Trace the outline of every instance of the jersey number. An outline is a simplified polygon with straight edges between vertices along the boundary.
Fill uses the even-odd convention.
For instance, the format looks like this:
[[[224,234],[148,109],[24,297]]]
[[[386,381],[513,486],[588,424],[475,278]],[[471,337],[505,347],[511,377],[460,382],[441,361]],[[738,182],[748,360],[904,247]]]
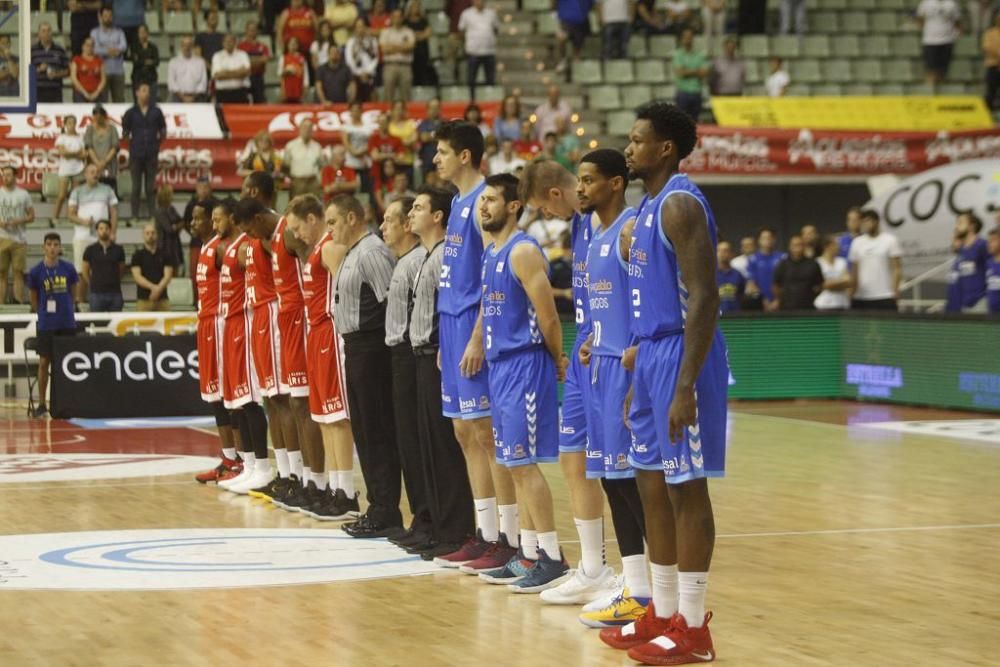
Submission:
[[[593,331],[593,340],[592,347],[597,347],[601,344],[602,330],[602,323],[596,320],[592,323]]]
[[[577,325],[582,325],[585,319],[583,307],[583,303],[581,299],[577,299],[575,303],[575,319]]]
[[[486,349],[491,349],[493,340],[492,339],[492,327],[488,325],[486,327]]]
[[[635,318],[640,318],[640,306],[641,300],[640,291],[637,287],[632,290],[632,306],[634,307],[633,314]]]

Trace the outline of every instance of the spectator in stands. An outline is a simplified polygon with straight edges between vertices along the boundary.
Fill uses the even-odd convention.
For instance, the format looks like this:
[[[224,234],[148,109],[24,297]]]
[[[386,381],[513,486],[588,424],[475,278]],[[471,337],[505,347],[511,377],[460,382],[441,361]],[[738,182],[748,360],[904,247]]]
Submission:
[[[125,101],[124,55],[128,48],[128,44],[124,31],[114,25],[112,7],[106,6],[100,10],[100,24],[91,31],[90,37],[93,41],[94,53],[102,60],[104,73],[112,102],[120,103]]]
[[[559,234],[557,247],[553,251],[547,252],[550,262],[550,279],[557,310],[561,319],[572,321],[575,313],[575,308],[573,302],[573,291],[572,287],[573,271],[571,245],[571,235],[568,229]]]
[[[297,104],[302,102],[309,83],[309,73],[306,58],[298,47],[298,38],[293,36],[286,42],[286,49],[279,62],[279,75],[281,83],[281,102],[287,104]]]
[[[557,73],[564,71],[569,64],[570,57],[574,64],[579,61],[585,41],[590,32],[589,15],[593,8],[595,0],[555,0],[556,12],[560,25],[560,29],[557,33],[558,49],[561,59],[556,68]],[[570,54],[565,53],[567,42],[570,47]]]
[[[349,105],[349,121],[341,129],[344,145],[347,150],[346,165],[358,173],[361,181],[361,192],[371,192],[371,187],[370,173],[372,165],[369,149],[369,143],[372,132],[372,128],[364,123],[362,113],[362,105],[356,100]]]
[[[396,158],[397,164],[405,170],[408,175],[413,173],[414,164],[416,159],[416,153],[419,143],[419,135],[417,122],[407,116],[407,107],[405,101],[397,101],[392,104],[387,128],[389,135],[398,138],[404,150]]]
[[[157,227],[148,223],[143,230],[144,244],[133,253],[130,265],[132,275],[137,287],[136,310],[142,312],[171,310],[166,290],[175,273],[175,267],[158,243]]]
[[[427,103],[425,118],[417,125],[418,141],[419,139],[418,155],[425,181],[428,173],[436,172],[436,168],[433,163],[433,158],[437,150],[437,143],[435,135],[441,123],[440,108],[440,99],[434,98]]]
[[[922,29],[922,38],[923,56],[927,83],[935,88],[946,77],[952,57],[954,44],[960,34],[961,26],[961,11],[956,0],[921,0],[916,12],[917,19]]]
[[[804,245],[804,254],[807,258],[814,259],[818,258],[823,252],[823,245],[817,227],[811,224],[807,224],[802,227],[800,231],[800,236],[802,237]]]
[[[413,84],[417,86],[430,86],[437,87],[439,83],[437,72],[430,55],[430,42],[433,32],[431,26],[424,13],[420,0],[410,0],[406,3],[404,24],[414,32],[416,42],[413,53],[412,70]]]
[[[546,211],[539,209],[531,208],[526,210],[519,224],[525,232],[539,243],[549,257],[555,257],[561,255],[562,245],[562,234],[569,231],[569,225],[567,221],[559,218],[552,218],[546,217]]]
[[[553,84],[547,88],[547,100],[534,109],[534,125],[535,135],[538,140],[542,140],[550,132],[555,132],[558,117],[572,120],[572,110],[568,103],[561,99],[561,93],[559,87]]]
[[[350,69],[354,78],[355,94],[355,100],[362,102],[370,101],[375,85],[376,75],[380,62],[380,53],[378,40],[370,32],[364,19],[359,18],[355,21],[353,34],[347,43],[344,51],[345,61]]]
[[[746,66],[742,59],[737,56],[737,41],[736,37],[728,36],[723,43],[723,54],[713,60],[709,77],[709,90],[713,96],[742,96],[744,90],[746,78]]]
[[[985,312],[986,271],[989,254],[986,240],[981,237],[982,221],[974,213],[961,213],[957,218],[952,245],[952,249],[956,256],[948,276],[949,283],[946,304],[946,312],[954,313],[969,312]]]
[[[19,74],[19,57],[11,52],[11,44],[9,35],[0,35],[0,95],[14,97],[20,95]]]
[[[772,290],[774,271],[784,256],[775,249],[776,243],[776,236],[774,230],[768,228],[764,228],[759,231],[757,240],[758,250],[750,258],[747,269],[749,275],[746,292],[751,297],[759,296],[763,310],[772,311],[778,309],[778,303]]]
[[[879,230],[880,220],[877,212],[869,209],[861,213],[861,235],[854,239],[850,248],[849,260],[851,267],[851,307],[855,309],[898,310],[898,302],[902,280],[901,246],[894,235]]]
[[[395,8],[390,15],[390,25],[380,32],[379,39],[383,60],[383,100],[390,102],[406,102],[411,98],[413,80],[412,71],[413,54],[416,43],[416,36],[410,28],[404,25],[402,8]]]
[[[331,25],[334,42],[342,48],[346,45],[354,30],[354,26],[359,17],[358,5],[348,0],[333,0],[333,2],[327,2],[324,11],[324,17]]]
[[[214,56],[224,48],[224,34],[218,31],[219,17],[218,11],[214,9],[210,9],[205,16],[206,29],[197,33],[195,39],[196,54],[201,56],[205,61],[208,67],[211,68]]]
[[[250,76],[250,91],[251,99],[254,104],[263,104],[267,101],[265,91],[265,73],[267,65],[272,56],[269,46],[258,39],[259,25],[256,20],[249,20],[246,25],[243,39],[238,43],[238,48],[247,54],[250,60],[251,71]]]
[[[556,133],[558,138],[555,150],[555,159],[570,171],[574,171],[581,156],[581,143],[578,136],[571,128],[567,119],[563,118],[558,118],[556,124]]]
[[[75,225],[73,247],[74,265],[78,271],[83,269],[85,250],[97,240],[95,235],[97,223],[103,221],[110,223],[110,237],[113,241],[116,236],[118,217],[118,199],[110,187],[98,181],[96,166],[91,164],[84,171],[85,181],[71,192],[69,200],[69,220]],[[82,286],[78,296],[82,301],[83,291]]]
[[[389,114],[381,113],[378,118],[378,127],[369,135],[368,149],[372,164],[371,171],[373,183],[376,189],[382,181],[382,177],[380,173],[381,165],[387,160],[393,160],[393,168],[403,159],[406,151],[405,147],[400,139],[392,134],[389,130]],[[391,188],[391,177],[386,177],[385,185]],[[381,218],[381,211],[377,211],[377,216]]]
[[[477,127],[485,138],[491,135],[491,129],[489,125],[483,121],[481,108],[474,101],[466,106],[463,116],[463,120]]]
[[[861,211],[860,207],[855,206],[848,209],[845,221],[846,231],[837,236],[840,249],[838,253],[840,257],[847,259],[849,255],[850,246],[855,238],[860,235],[861,223]]]
[[[88,37],[83,40],[81,54],[73,57],[70,67],[70,79],[74,90],[73,95],[73,101],[79,103],[106,101],[107,80],[101,59],[94,54],[94,43],[92,37]]]
[[[381,219],[384,215],[385,210],[391,202],[389,198],[393,190],[397,168],[396,162],[392,158],[388,158],[376,163],[377,169],[373,167],[372,178],[372,193],[374,200],[375,208],[374,212],[376,219]]]
[[[514,143],[514,149],[518,156],[527,162],[541,154],[542,147],[535,134],[535,127],[530,120],[526,120],[521,123],[521,127],[519,137]]]
[[[384,197],[386,208],[396,201],[405,198],[415,198],[416,194],[410,187],[410,179],[405,171],[401,170],[394,173],[392,184],[392,190]]]
[[[152,98],[157,100],[159,54],[158,47],[151,41],[148,27],[142,23],[137,29],[135,41],[130,44],[129,59],[133,63],[132,76],[132,87],[133,93],[140,83],[149,84]]]
[[[389,27],[391,23],[390,13],[388,12],[386,0],[372,0],[372,8],[367,17],[370,28],[373,35],[378,38],[383,30]]]
[[[262,171],[272,175],[276,179],[281,179],[282,156],[274,148],[272,136],[266,130],[261,130],[254,137],[249,151],[237,170],[238,176],[245,177],[255,171]]]
[[[677,107],[698,121],[702,108],[702,87],[709,74],[708,60],[704,54],[694,50],[694,40],[695,34],[692,29],[684,29],[681,34],[679,44],[673,58],[675,74],[676,95],[675,100]]]
[[[790,76],[784,68],[782,58],[773,57],[769,61],[769,74],[765,82],[765,88],[769,97],[775,98],[785,96],[787,89],[791,82]]]
[[[283,164],[291,179],[290,195],[291,199],[301,194],[312,194],[316,196],[321,196],[322,192],[319,176],[324,165],[323,149],[313,137],[313,123],[309,120],[303,120],[299,126],[299,136],[286,144],[283,156]]]
[[[519,169],[524,167],[526,162],[514,152],[514,143],[510,138],[505,138],[500,143],[500,151],[493,157],[489,160],[489,174],[509,173],[513,174]]]
[[[6,165],[0,169],[2,173],[2,187],[0,187],[0,305],[7,304],[8,271],[13,270],[13,300],[17,303],[24,303],[24,275],[26,267],[27,241],[25,230],[26,225],[34,221],[34,211],[31,195],[25,190],[17,186],[17,171],[14,166]]]
[[[326,62],[317,69],[317,78],[315,89],[317,100],[319,104],[346,103],[352,98],[353,77],[349,68],[343,60],[339,47],[335,44],[330,44]]]
[[[38,375],[39,402],[32,416],[38,419],[47,415],[46,396],[48,386],[50,362],[53,355],[53,337],[58,336],[71,336],[76,334],[75,307],[74,295],[79,280],[77,272],[71,264],[61,259],[62,251],[61,240],[58,233],[50,232],[45,235],[43,244],[44,252],[43,260],[30,271],[28,279],[32,312],[37,313],[37,350],[39,358]]]
[[[124,273],[126,259],[124,249],[112,239],[110,223],[106,220],[101,220],[96,223],[97,241],[86,247],[83,256],[82,268],[80,272],[82,290],[89,289],[89,306],[91,312],[122,312],[124,305],[121,284],[121,280]]]
[[[499,113],[495,119],[492,130],[495,137],[501,142],[506,139],[513,141],[519,138],[522,121],[521,117],[520,102],[518,96],[514,95],[507,95],[502,102]]]
[[[633,13],[631,0],[597,0],[595,5],[601,25],[601,56],[603,60],[628,58],[628,43],[630,38]]]
[[[360,184],[356,171],[346,165],[346,158],[347,152],[344,145],[336,145],[331,148],[329,163],[323,168],[321,180],[324,200],[329,203],[335,197],[341,194],[357,194]]]
[[[647,35],[659,35],[669,33],[671,30],[663,13],[658,10],[655,5],[655,0],[637,0],[635,7],[636,12],[635,27]]]
[[[249,102],[250,75],[251,67],[249,56],[245,52],[236,49],[236,39],[234,35],[228,34],[224,36],[223,49],[213,55],[211,63],[211,76],[215,83],[215,96],[218,103],[245,104]]]
[[[834,236],[828,236],[824,240],[822,254],[816,259],[822,271],[824,281],[822,287],[823,291],[817,297],[814,304],[817,309],[824,310],[847,310],[850,306],[848,291],[850,284],[850,272],[846,259],[839,255],[840,245],[838,238]]]
[[[475,101],[478,72],[481,67],[484,71],[486,85],[493,86],[495,82],[496,62],[496,38],[500,26],[496,11],[485,6],[485,0],[472,0],[472,5],[462,12],[457,27],[464,36],[464,47],[467,60],[467,80],[470,91],[470,99]]]
[[[59,191],[52,218],[59,218],[68,194],[84,170],[87,156],[84,139],[77,131],[76,117],[72,115],[63,116],[61,133],[55,142],[55,147],[58,152],[57,173],[59,180]]]
[[[786,35],[791,33],[793,20],[794,21],[796,33],[801,37],[805,34],[807,27],[807,0],[781,0],[780,11],[780,33]]]
[[[740,305],[745,291],[746,279],[740,271],[732,267],[733,252],[731,244],[726,241],[720,240],[717,245],[717,257],[718,263],[716,275],[720,301],[720,309],[723,314],[740,310]]]
[[[168,70],[168,89],[171,101],[189,103],[205,101],[207,95],[208,85],[207,69],[205,60],[195,55],[193,47],[193,37],[184,35],[179,42],[180,52],[169,61]]]
[[[556,152],[558,145],[558,136],[556,132],[552,131],[552,132],[547,133],[543,139],[542,146],[539,156],[547,159],[556,160]]]
[[[145,0],[113,0],[112,4],[114,19],[114,25],[122,29],[126,37],[126,41],[131,49],[138,41],[138,30],[140,26],[145,24]]]
[[[70,12],[71,54],[76,55],[81,53],[84,39],[90,36],[92,32],[99,24],[99,12],[102,6],[102,0],[68,0],[67,6]]]
[[[297,52],[301,53],[304,57],[308,57],[318,29],[318,19],[313,9],[305,5],[304,0],[291,0],[289,5],[281,14],[278,19],[275,34],[277,40],[276,44],[281,45],[282,50],[286,52],[291,51],[290,41],[293,37],[297,39]]]
[[[706,44],[706,49],[709,53],[713,53],[713,45],[716,35],[721,36],[726,32],[726,0],[701,0],[701,14],[702,22]]]
[[[136,100],[133,106],[125,112],[122,118],[122,137],[129,141],[129,164],[132,184],[131,195],[131,214],[133,218],[140,217],[140,197],[144,190],[147,204],[147,217],[152,218],[155,208],[155,183],[159,158],[160,147],[167,134],[165,118],[162,111],[153,101],[148,84],[140,84],[135,91]]]
[[[988,247],[990,258],[987,264],[986,283],[987,281],[987,309],[990,314],[1000,314],[1000,227],[997,227],[989,232]]]
[[[664,4],[666,23],[668,31],[679,36],[687,29],[695,30],[697,23],[696,15],[692,7],[687,0],[666,0]]]
[[[778,309],[786,311],[815,310],[814,301],[823,288],[824,279],[822,270],[816,261],[805,256],[805,245],[801,236],[792,236],[789,242],[789,250],[787,256],[779,263],[774,272],[773,285],[774,296],[778,303]]]
[[[738,270],[745,278],[749,278],[749,260],[756,251],[756,242],[753,236],[742,237],[740,244],[740,252],[742,253],[731,260],[732,267]]]
[[[107,112],[103,105],[97,104],[92,111],[93,121],[87,128],[84,134],[84,144],[89,162],[97,166],[99,181],[108,185],[117,193],[118,159],[120,144],[120,135],[115,125],[109,122]]]
[[[309,51],[309,60],[313,73],[328,61],[329,55],[329,50],[331,46],[337,46],[334,42],[332,28],[328,20],[324,19],[320,19],[318,25],[318,31],[316,37],[310,46]]]
[[[159,245],[168,262],[176,267],[179,274],[184,265],[183,254],[180,233],[184,226],[184,221],[173,205],[174,190],[170,184],[164,183],[158,188],[156,198],[157,208],[154,214],[154,219]]]
[[[993,25],[983,33],[981,44],[984,56],[985,80],[985,100],[989,109],[994,112],[1000,110],[1000,10],[998,10],[994,18]]]
[[[62,79],[69,75],[69,59],[64,48],[52,40],[52,26],[46,22],[42,22],[38,29],[38,41],[32,45],[31,56],[31,64],[35,67],[36,75],[36,94],[38,102],[51,103],[62,103]]]

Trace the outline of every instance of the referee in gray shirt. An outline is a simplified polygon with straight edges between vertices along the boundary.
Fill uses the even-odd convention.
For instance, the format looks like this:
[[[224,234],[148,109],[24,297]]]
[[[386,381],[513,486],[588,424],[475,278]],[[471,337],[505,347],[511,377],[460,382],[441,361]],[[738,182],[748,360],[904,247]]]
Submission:
[[[416,385],[415,362],[408,334],[410,298],[412,294],[413,280],[426,254],[417,236],[411,233],[407,217],[413,202],[413,197],[401,197],[386,208],[380,229],[385,243],[396,257],[396,264],[390,284],[386,317],[385,342],[392,352],[392,386],[395,429],[404,484],[413,520],[406,534],[392,540],[400,546],[408,546],[424,540],[430,533],[431,523],[416,431]]]
[[[344,339],[346,387],[352,430],[367,491],[368,509],[360,519],[342,527],[350,536],[361,538],[390,537],[402,533],[402,519],[399,507],[401,495],[401,470],[393,422],[392,371],[391,353],[385,342],[385,331],[387,299],[395,262],[393,255],[383,241],[370,232],[364,220],[364,211],[360,202],[351,195],[339,195],[332,200],[327,219],[334,242],[348,248],[334,281],[334,317],[337,329]]]
[[[410,230],[419,237],[426,254],[415,276],[409,330],[416,366],[416,391],[417,431],[432,526],[428,540],[411,548],[428,558],[456,551],[475,530],[474,507],[472,493],[462,450],[455,437],[452,420],[443,415],[440,387],[441,375],[438,365],[438,315],[436,306],[446,228],[453,196],[451,192],[440,188],[425,186],[420,189],[409,213]]]

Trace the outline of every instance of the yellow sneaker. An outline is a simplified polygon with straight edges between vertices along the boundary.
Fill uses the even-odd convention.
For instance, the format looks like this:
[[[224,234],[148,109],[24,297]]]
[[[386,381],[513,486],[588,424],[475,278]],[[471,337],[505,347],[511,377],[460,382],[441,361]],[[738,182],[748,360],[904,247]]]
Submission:
[[[579,615],[580,622],[589,627],[597,628],[623,626],[635,621],[644,615],[650,599],[629,596],[627,590],[611,601],[609,605],[601,609],[593,611],[585,611]]]

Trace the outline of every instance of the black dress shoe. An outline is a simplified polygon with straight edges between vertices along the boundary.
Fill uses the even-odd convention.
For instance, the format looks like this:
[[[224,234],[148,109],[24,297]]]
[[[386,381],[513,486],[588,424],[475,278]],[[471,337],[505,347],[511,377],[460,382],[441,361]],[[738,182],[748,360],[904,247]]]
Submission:
[[[430,539],[430,534],[420,531],[396,538],[390,538],[390,541],[400,547],[404,548],[428,542]]]
[[[362,539],[383,538],[400,535],[403,531],[402,526],[388,526],[378,521],[372,519],[366,514],[356,522],[343,526],[343,530],[352,537]]]
[[[420,553],[421,560],[430,561],[437,557],[453,553],[461,549],[462,543],[440,542],[430,549]]]
[[[427,551],[434,549],[440,543],[428,537],[425,541],[405,548],[403,549],[410,554],[419,555]]]

